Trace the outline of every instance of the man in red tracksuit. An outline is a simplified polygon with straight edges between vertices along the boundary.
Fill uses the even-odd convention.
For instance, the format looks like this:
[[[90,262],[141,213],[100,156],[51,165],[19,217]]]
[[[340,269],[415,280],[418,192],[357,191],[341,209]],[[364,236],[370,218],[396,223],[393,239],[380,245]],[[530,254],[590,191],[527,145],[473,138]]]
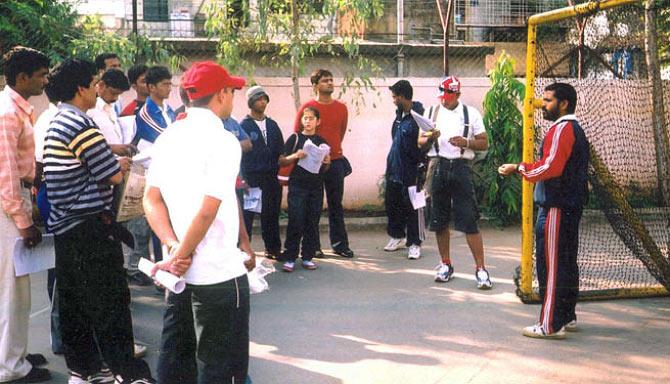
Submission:
[[[575,90],[571,85],[563,83],[555,83],[546,87],[543,98],[543,118],[554,122],[544,138],[542,146],[540,160],[534,163],[504,164],[498,169],[499,173],[505,176],[516,172],[520,173],[525,180],[536,183],[534,198],[539,207],[538,217],[535,230],[536,242],[536,265],[542,301],[542,307],[539,323],[525,328],[522,335],[535,338],[561,339],[565,338],[565,331],[576,331],[576,318],[575,309],[579,288],[579,272],[577,262],[579,223],[582,215],[582,209],[588,198],[587,175],[589,155],[589,145],[585,135],[574,114],[576,105],[577,95]]]

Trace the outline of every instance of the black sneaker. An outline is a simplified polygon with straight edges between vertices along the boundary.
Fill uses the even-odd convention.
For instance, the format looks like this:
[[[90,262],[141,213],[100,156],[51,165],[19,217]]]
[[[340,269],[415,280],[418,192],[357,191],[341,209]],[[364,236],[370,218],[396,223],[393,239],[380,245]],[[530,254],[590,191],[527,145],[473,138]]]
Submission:
[[[44,355],[40,354],[27,354],[25,358],[33,367],[46,365],[48,363]]]
[[[345,258],[352,258],[354,257],[354,253],[350,248],[346,247],[347,248],[335,249],[334,252],[338,255]]]
[[[314,258],[318,258],[321,259],[325,258],[325,256],[324,252],[320,249],[319,249],[315,252],[314,257]]]
[[[22,378],[7,382],[12,384],[29,383],[36,383],[49,381],[52,377],[48,369],[33,367],[26,376],[22,377]]]

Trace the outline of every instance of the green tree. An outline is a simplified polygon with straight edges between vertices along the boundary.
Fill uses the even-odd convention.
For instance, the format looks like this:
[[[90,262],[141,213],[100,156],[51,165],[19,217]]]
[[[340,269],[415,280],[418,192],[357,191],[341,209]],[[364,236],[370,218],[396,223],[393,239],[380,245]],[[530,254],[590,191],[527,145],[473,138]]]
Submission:
[[[0,53],[4,53],[10,48],[16,45],[28,46],[43,51],[53,62],[58,62],[70,54],[70,41],[78,32],[76,25],[78,16],[70,4],[65,2],[49,0],[6,0],[0,2]]]
[[[659,60],[662,66],[670,66],[670,0],[656,0],[657,18],[658,46],[659,52]]]
[[[224,65],[234,71],[245,73],[252,78],[256,62],[267,63],[276,68],[285,67],[291,68],[294,100],[297,109],[301,105],[298,84],[298,77],[304,73],[306,61],[318,54],[347,57],[353,65],[351,70],[345,71],[342,92],[350,91],[359,92],[361,88],[372,88],[371,77],[381,72],[373,62],[359,54],[359,44],[361,33],[369,21],[381,16],[383,9],[383,0],[325,0],[315,1],[293,0],[258,0],[257,9],[250,10],[245,2],[229,2],[223,7],[213,3],[207,10],[206,30],[211,37],[219,39],[217,59]],[[340,35],[328,32],[325,26],[337,19]],[[363,102],[361,97],[355,97],[356,103]]]
[[[479,173],[477,181],[479,190],[483,190],[483,205],[485,212],[494,224],[503,226],[518,222],[520,216],[521,202],[521,185],[519,176],[507,177],[500,177],[495,170],[499,165],[507,163],[517,163],[521,162],[522,146],[523,121],[520,109],[525,93],[525,85],[514,77],[514,60],[507,54],[503,52],[496,62],[495,67],[488,73],[492,86],[485,96],[483,105],[484,109],[483,121],[488,130],[489,146],[487,154],[479,168],[485,171]]]

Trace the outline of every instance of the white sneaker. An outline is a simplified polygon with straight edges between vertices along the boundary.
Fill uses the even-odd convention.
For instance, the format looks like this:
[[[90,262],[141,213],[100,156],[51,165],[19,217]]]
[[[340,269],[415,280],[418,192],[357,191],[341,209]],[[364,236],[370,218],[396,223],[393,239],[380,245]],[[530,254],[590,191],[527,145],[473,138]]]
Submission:
[[[75,372],[70,371],[70,376],[68,380],[68,384],[88,384],[89,382],[88,380],[84,379],[85,378],[81,375]]]
[[[550,334],[545,332],[544,328],[539,324],[534,325],[530,326],[524,328],[522,334],[527,337],[545,339],[565,339],[566,337],[565,330],[565,326],[559,330],[555,332]]]
[[[111,384],[116,383],[115,377],[111,371],[107,368],[102,368],[97,374],[89,375],[87,383],[92,384]]]
[[[477,270],[476,273],[477,288],[483,290],[487,290],[492,288],[492,283],[490,279],[489,274],[486,269],[482,268]]]
[[[398,250],[402,245],[405,241],[405,239],[403,238],[390,238],[389,242],[387,244],[384,248],[384,250],[388,252],[392,252]]]
[[[413,260],[419,259],[421,256],[421,247],[418,245],[411,245],[409,248],[408,255],[408,259]]]
[[[578,332],[577,322],[576,320],[572,320],[564,326],[566,332]]]
[[[453,267],[449,264],[440,263],[437,267],[438,272],[436,273],[435,280],[437,282],[448,282],[452,276],[454,272],[454,271]]]

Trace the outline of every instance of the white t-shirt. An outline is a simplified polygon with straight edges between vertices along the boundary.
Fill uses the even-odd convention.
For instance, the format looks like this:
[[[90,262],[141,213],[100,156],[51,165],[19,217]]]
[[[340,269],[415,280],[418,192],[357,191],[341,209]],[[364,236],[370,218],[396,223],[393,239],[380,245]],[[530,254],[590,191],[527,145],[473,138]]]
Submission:
[[[438,140],[439,152],[439,156],[449,159],[455,159],[462,158],[470,160],[474,159],[475,155],[474,150],[466,149],[461,155],[461,148],[454,146],[449,143],[449,139],[456,136],[463,137],[464,127],[463,103],[459,103],[454,110],[450,110],[441,106],[437,110],[436,128],[440,130],[440,136]],[[468,131],[468,139],[474,140],[475,136],[486,132],[481,114],[474,108],[468,106],[469,120],[470,127]],[[428,153],[428,156],[436,156],[435,148],[433,145]]]
[[[36,122],[33,128],[34,130],[35,152],[35,158],[36,162],[43,163],[45,138],[47,133],[48,128],[51,122],[55,116],[58,112],[58,107],[52,103],[49,103],[48,109],[43,112],[39,117]]]
[[[184,277],[188,284],[199,285],[217,284],[246,274],[243,255],[237,247],[239,232],[238,201],[235,192],[235,182],[239,170],[241,157],[241,148],[234,135],[225,130],[221,119],[208,109],[198,108],[189,108],[187,117],[174,123],[159,136],[152,148],[153,159],[147,175],[147,185],[159,188],[168,209],[171,222],[178,239],[183,239],[188,229],[200,208],[204,197],[209,196],[221,201],[217,214],[206,235],[196,248],[192,263]]]
[[[98,97],[94,108],[88,110],[87,115],[92,118],[100,130],[109,145],[123,144],[124,136],[115,111],[114,110],[114,105],[106,103],[101,97]]]
[[[259,128],[263,136],[264,141],[267,142],[267,123],[266,125],[267,119],[265,118],[262,120],[254,120],[254,121]]]

